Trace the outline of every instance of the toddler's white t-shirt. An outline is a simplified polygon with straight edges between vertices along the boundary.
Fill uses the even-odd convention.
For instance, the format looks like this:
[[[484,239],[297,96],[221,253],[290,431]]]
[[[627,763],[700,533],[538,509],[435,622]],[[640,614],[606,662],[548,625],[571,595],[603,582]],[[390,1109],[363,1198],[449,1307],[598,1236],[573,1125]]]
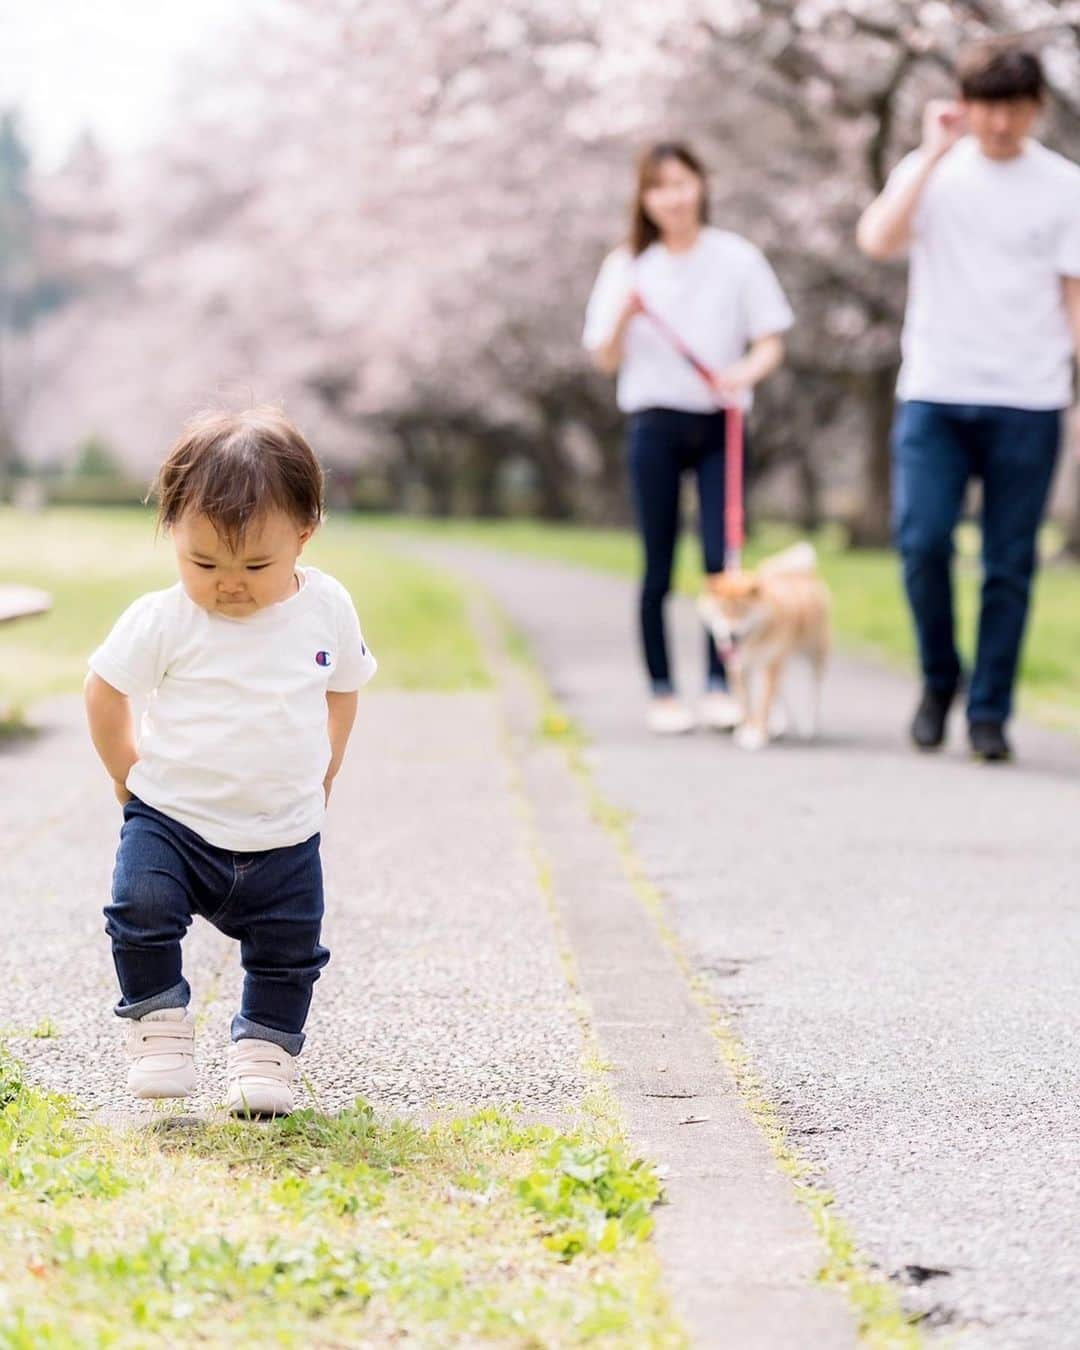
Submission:
[[[137,704],[139,757],[125,784],[137,798],[196,832],[211,845],[237,852],[254,852],[301,843],[320,830],[325,808],[323,781],[331,757],[326,693],[356,691],[375,675],[376,661],[363,639],[353,601],[340,582],[312,567],[297,569],[302,583],[296,594],[240,620],[210,613],[193,603],[180,584],[142,596],[127,609],[88,663],[94,672]]]
[[[1080,167],[1032,140],[1016,158],[996,162],[982,153],[974,137],[965,137],[936,165],[925,186],[914,215],[908,300],[902,340],[903,362],[897,389],[900,399],[1046,410],[1066,408],[1072,401],[1073,340],[1064,299],[1062,278],[1080,276]],[[922,152],[914,151],[895,167],[886,190],[899,192],[919,170]]]
[[[637,290],[647,307],[671,328],[700,361],[716,372],[739,361],[752,341],[788,330],[795,318],[770,263],[754,244],[733,232],[703,226],[694,246],[684,253],[674,253],[656,241],[635,258],[628,247],[617,248],[605,258],[588,303],[582,342],[591,351],[607,341],[632,290]],[[629,323],[617,383],[617,403],[622,412],[633,413],[650,407],[695,412],[714,412],[717,403],[702,379],[654,323],[640,314]]]

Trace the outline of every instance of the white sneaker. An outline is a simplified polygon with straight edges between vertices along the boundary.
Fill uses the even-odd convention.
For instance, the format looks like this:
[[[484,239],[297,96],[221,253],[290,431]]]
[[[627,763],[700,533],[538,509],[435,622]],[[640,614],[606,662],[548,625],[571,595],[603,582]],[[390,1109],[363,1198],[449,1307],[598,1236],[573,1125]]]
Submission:
[[[757,725],[743,722],[735,731],[734,736],[735,744],[741,749],[747,751],[758,751],[764,748],[768,743],[768,734]]]
[[[231,1044],[228,1053],[228,1086],[226,1104],[232,1114],[242,1116],[286,1116],[292,1112],[294,1105],[292,1086],[295,1057],[276,1043],[254,1038],[245,1038]]]
[[[139,1019],[130,1019],[128,1026],[126,1051],[131,1061],[128,1072],[128,1087],[138,1099],[183,1098],[194,1091],[196,1084],[194,1060],[194,1019],[186,1008],[168,1008],[152,1012]]]
[[[690,709],[673,695],[655,696],[650,702],[647,714],[647,728],[656,735],[680,735],[692,731],[695,725],[695,719]]]
[[[727,690],[711,690],[701,699],[700,714],[702,724],[710,730],[721,731],[731,731],[743,721],[743,711],[737,700]]]

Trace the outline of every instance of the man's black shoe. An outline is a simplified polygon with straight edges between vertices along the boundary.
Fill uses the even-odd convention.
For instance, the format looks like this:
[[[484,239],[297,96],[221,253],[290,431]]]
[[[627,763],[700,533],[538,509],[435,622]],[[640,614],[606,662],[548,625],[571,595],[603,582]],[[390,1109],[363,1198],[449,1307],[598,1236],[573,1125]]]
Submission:
[[[938,749],[944,741],[947,716],[955,694],[955,690],[946,693],[926,687],[910,728],[911,736],[916,746],[923,750]]]
[[[969,740],[972,753],[977,759],[988,762],[1004,761],[1012,758],[1012,751],[1001,724],[990,722],[972,722],[969,728]]]

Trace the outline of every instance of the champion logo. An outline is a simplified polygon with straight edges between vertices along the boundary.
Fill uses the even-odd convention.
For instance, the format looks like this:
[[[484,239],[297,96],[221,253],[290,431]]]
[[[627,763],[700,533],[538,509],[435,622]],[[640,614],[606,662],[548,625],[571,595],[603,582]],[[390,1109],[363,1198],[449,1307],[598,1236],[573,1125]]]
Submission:
[[[321,667],[329,667],[332,662],[332,658],[330,652],[325,650],[321,650],[315,653],[315,661]]]

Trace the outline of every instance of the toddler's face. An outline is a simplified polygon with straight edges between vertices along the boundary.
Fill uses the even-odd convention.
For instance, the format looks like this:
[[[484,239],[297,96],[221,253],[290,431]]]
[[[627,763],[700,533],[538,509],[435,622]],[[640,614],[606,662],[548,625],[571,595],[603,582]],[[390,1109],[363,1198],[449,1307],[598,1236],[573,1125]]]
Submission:
[[[300,528],[287,514],[274,510],[253,522],[236,553],[227,546],[206,516],[189,514],[181,518],[171,529],[181,583],[190,599],[206,611],[241,620],[258,610],[288,598],[297,588],[295,570],[297,559],[313,530]]]

